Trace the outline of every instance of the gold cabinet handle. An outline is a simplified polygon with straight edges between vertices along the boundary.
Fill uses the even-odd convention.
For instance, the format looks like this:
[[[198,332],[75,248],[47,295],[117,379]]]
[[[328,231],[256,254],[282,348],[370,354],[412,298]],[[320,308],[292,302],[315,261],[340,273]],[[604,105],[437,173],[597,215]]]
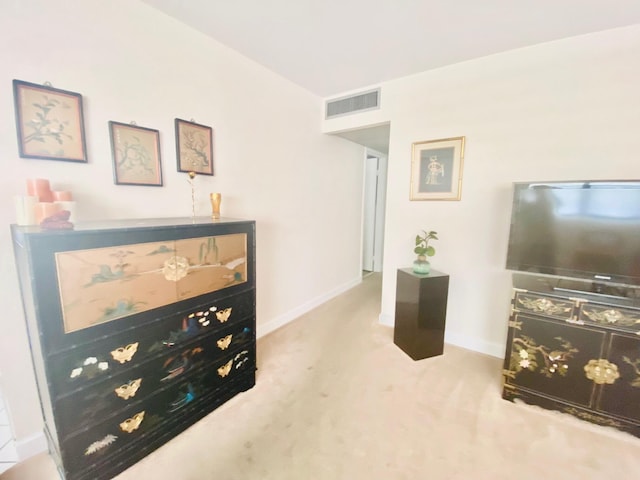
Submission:
[[[114,390],[117,396],[125,400],[134,397],[140,386],[143,378],[139,378],[131,381],[118,387]]]
[[[221,367],[217,369],[218,375],[224,378],[225,377],[230,373],[233,362],[233,360],[231,360]]]
[[[145,412],[146,411],[142,411],[129,418],[124,421],[119,425],[121,430],[125,432],[130,433],[138,429],[144,418]]]
[[[127,345],[123,347],[120,347],[110,352],[114,359],[122,364],[131,360],[137,351],[139,342],[135,342]]]
[[[227,308],[216,312],[216,318],[222,323],[226,322],[229,318],[231,314],[232,310],[232,306]]]
[[[217,346],[222,350],[224,350],[228,348],[231,343],[233,334],[230,334],[226,336],[217,340]]]

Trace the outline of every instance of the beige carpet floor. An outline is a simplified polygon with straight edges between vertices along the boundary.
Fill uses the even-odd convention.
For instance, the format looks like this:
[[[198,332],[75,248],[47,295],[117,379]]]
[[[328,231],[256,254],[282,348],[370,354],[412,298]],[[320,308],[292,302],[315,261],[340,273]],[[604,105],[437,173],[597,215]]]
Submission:
[[[568,479],[603,479],[628,480],[640,478],[640,439],[607,427],[596,426],[563,414],[501,400],[501,360],[447,345],[444,355],[415,362],[393,344],[393,330],[378,324],[381,278],[378,273],[365,278],[363,283],[259,341],[257,386],[235,398],[119,476],[118,480],[164,479],[187,480],[404,480],[484,479],[491,480]],[[13,468],[0,477],[4,480],[46,480],[59,478],[49,456],[43,453]]]

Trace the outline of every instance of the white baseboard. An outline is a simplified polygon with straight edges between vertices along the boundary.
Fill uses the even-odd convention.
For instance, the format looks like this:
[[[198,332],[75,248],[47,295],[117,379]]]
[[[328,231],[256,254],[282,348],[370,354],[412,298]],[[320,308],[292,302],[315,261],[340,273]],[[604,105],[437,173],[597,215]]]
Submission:
[[[504,358],[504,345],[486,341],[455,333],[445,332],[445,343],[446,343],[477,352],[499,358]],[[379,323],[383,325],[393,327],[395,323],[393,315],[381,313],[379,316]]]
[[[395,321],[393,316],[389,314],[380,313],[379,318],[379,323],[386,326],[392,327],[395,325]]]
[[[457,346],[480,353],[499,358],[504,358],[505,345],[486,341],[455,333],[447,333],[445,330],[445,343]]]
[[[15,440],[15,446],[18,457],[18,461],[21,462],[40,453],[48,451],[48,445],[43,431],[41,431],[24,438]]]
[[[363,281],[361,276],[335,288],[328,292],[315,298],[308,302],[297,307],[290,311],[262,324],[258,324],[257,329],[257,337],[259,338],[268,334],[287,324],[338,295],[354,287]]]

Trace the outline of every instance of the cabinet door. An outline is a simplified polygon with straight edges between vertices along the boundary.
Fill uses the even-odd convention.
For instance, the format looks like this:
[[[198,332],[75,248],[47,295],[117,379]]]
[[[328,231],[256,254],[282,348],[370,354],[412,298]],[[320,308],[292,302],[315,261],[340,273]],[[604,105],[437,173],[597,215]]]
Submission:
[[[595,354],[602,353],[605,334],[598,330],[561,323],[525,314],[515,314],[510,323],[509,344],[511,348],[507,351],[506,368],[506,382],[517,387],[584,406],[590,406],[595,389],[593,382],[586,378],[584,367]]]
[[[640,422],[640,340],[639,336],[624,335],[613,333],[610,340],[609,354],[607,360],[599,359],[598,363],[592,362],[591,371],[598,365],[600,369],[591,374],[593,381],[602,384],[602,391],[597,406],[598,410],[625,417]]]

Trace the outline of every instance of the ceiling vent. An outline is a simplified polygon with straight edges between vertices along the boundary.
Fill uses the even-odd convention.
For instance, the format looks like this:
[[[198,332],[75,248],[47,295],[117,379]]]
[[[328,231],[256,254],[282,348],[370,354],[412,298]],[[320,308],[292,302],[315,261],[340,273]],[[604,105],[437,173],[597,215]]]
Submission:
[[[334,118],[334,117],[376,109],[380,108],[380,88],[377,89],[360,93],[346,97],[326,101],[326,119]]]

